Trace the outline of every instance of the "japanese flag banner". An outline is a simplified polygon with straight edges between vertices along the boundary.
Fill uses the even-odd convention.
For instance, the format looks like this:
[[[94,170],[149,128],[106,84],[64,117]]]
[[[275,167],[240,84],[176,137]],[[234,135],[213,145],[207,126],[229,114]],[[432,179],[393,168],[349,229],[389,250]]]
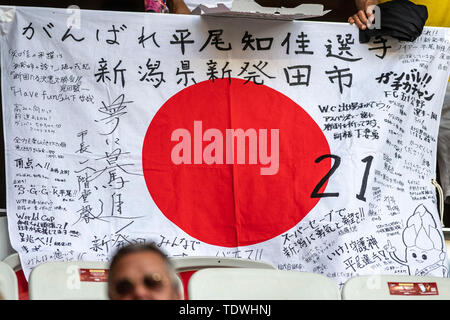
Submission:
[[[444,277],[448,275],[446,250],[437,203],[436,191],[432,181],[436,175],[436,144],[442,104],[449,74],[450,32],[444,28],[426,28],[415,42],[402,42],[390,37],[373,38],[368,44],[359,44],[357,28],[348,24],[207,17],[200,16],[15,7],[2,7],[1,38],[1,72],[7,191],[7,216],[12,245],[19,254],[26,276],[38,265],[50,261],[109,261],[118,248],[131,243],[155,243],[171,257],[182,256],[233,257],[267,262],[279,269],[313,272],[327,276],[341,284],[353,276],[367,274],[406,274]]]

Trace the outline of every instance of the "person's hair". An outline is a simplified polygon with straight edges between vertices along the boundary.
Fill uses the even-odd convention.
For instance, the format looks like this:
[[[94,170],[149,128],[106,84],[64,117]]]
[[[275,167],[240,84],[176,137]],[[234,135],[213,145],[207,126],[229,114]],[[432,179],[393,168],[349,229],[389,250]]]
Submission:
[[[111,261],[109,266],[108,279],[108,283],[111,283],[112,278],[114,273],[114,269],[120,259],[129,254],[141,252],[152,252],[158,254],[163,260],[168,271],[171,283],[175,291],[180,291],[179,279],[177,275],[174,267],[171,261],[161,249],[151,242],[150,244],[131,244],[123,247],[118,250]]]

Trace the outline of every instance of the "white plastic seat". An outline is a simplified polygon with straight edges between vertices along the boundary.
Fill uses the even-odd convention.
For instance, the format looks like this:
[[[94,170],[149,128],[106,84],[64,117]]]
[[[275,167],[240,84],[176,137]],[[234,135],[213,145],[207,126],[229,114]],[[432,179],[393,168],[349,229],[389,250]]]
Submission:
[[[88,269],[89,272],[101,274],[109,268],[108,262],[94,261],[72,261],[70,262],[50,262],[41,264],[34,268],[30,274],[29,281],[29,296],[30,300],[108,300],[107,287],[107,282],[97,282],[93,280],[89,281],[81,281],[80,274],[80,269]]]
[[[202,269],[207,268],[222,268],[226,267],[235,268],[244,268],[267,269],[276,269],[274,266],[268,263],[264,262],[255,261],[247,259],[233,258],[224,257],[202,256],[191,256],[187,257],[174,257],[170,258],[175,268],[176,272],[183,272]]]
[[[3,261],[4,262],[10,266],[15,272],[22,270],[22,268],[19,255],[17,254],[19,253],[13,253],[6,257]]]
[[[9,236],[7,221],[7,217],[6,216],[2,216],[2,212],[0,212],[0,260],[2,260],[10,254],[14,252],[14,251],[11,246]]]
[[[342,299],[345,300],[431,300],[446,300],[450,299],[450,278],[417,276],[399,275],[367,275],[365,276],[359,276],[349,279],[344,285],[342,289]],[[402,294],[390,294],[393,293],[399,293],[399,290],[403,292],[411,292],[408,288],[414,288],[423,290],[420,295]],[[435,283],[437,287],[437,293],[425,288],[425,283]],[[396,283],[400,283],[400,287],[396,286]]]
[[[5,263],[0,261],[0,293],[4,300],[18,300],[18,281],[15,273],[13,269],[9,265]]]
[[[180,286],[182,293],[183,299],[185,298],[184,293],[184,285],[182,279],[181,273],[191,271],[196,271],[207,268],[219,268],[223,267],[232,268],[252,268],[271,269],[275,269],[275,267],[268,263],[255,261],[247,259],[236,258],[207,256],[189,256],[185,257],[173,257],[169,258],[171,261],[178,275],[180,282]],[[187,284],[191,280],[186,280]]]
[[[285,271],[270,269],[234,268],[212,268],[200,270],[192,276],[188,285],[188,294],[190,300],[340,300],[340,293],[337,284],[332,280],[322,275],[307,272],[289,271]]]

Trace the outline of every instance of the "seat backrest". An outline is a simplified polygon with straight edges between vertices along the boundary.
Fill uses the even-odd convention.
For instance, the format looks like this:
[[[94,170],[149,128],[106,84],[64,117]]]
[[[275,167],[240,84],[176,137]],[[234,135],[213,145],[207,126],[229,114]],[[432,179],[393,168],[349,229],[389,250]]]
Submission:
[[[200,270],[192,276],[188,285],[189,300],[310,300],[314,299],[323,300],[340,300],[340,293],[337,284],[332,280],[325,276],[308,272],[288,271],[284,271],[273,269],[231,268],[212,268]]]
[[[19,299],[20,300],[27,300],[29,299],[28,288],[28,283],[23,271],[21,263],[20,258],[17,252],[15,252],[7,256],[3,261],[3,262],[9,265],[14,271],[16,275],[18,283]]]
[[[187,257],[174,257],[170,258],[177,272],[184,272],[194,270],[198,270],[206,268],[223,268],[225,267],[236,268],[277,269],[272,265],[265,262],[255,261],[247,259],[233,258],[222,257],[204,256],[189,256]]]
[[[18,271],[23,269],[22,268],[19,255],[15,252],[7,256],[3,261],[4,262],[10,266],[14,271]]]
[[[363,276],[359,276],[349,279],[344,285],[342,289],[342,300],[421,300],[425,299],[436,300],[446,300],[450,299],[450,278],[415,276],[399,275],[367,275]]]
[[[18,300],[18,281],[15,273],[13,269],[7,264],[1,261],[0,262],[0,293],[4,300]]]
[[[0,260],[2,260],[9,255],[14,252],[14,251],[11,246],[9,236],[7,221],[7,217],[2,215],[1,211],[0,213]]]
[[[93,261],[72,261],[70,262],[50,262],[41,264],[33,269],[29,278],[29,294],[30,300],[72,300],[76,299],[83,300],[104,300],[108,299],[107,290],[107,276],[109,264],[107,262]]]

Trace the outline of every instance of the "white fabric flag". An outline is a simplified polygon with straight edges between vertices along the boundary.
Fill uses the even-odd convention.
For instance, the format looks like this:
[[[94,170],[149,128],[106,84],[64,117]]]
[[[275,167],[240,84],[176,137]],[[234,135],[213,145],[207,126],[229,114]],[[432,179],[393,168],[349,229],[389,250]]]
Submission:
[[[449,75],[450,31],[444,28],[426,28],[415,42],[401,42],[389,37],[379,37],[366,44],[358,44],[358,28],[342,23],[287,22],[192,16],[15,7],[10,21],[2,21],[1,54],[3,120],[6,151],[7,211],[11,244],[19,253],[26,277],[35,266],[48,261],[89,260],[109,260],[117,249],[126,244],[154,242],[170,256],[202,255],[235,257],[270,262],[279,269],[315,272],[331,277],[339,284],[356,275],[376,273],[447,276],[447,256],[437,205],[436,191],[431,181],[435,177],[437,137],[441,108]]]

